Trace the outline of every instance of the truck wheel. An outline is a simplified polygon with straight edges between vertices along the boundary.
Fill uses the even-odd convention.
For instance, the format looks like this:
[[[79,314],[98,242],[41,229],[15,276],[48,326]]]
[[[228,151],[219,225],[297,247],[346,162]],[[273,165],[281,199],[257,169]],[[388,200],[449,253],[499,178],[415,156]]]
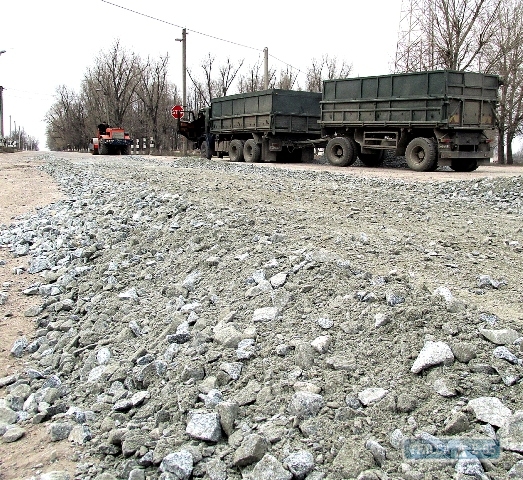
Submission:
[[[245,142],[243,150],[243,154],[245,161],[250,163],[255,162],[259,162],[261,159],[261,149],[259,144],[253,139],[249,139]]]
[[[343,167],[344,166],[350,166],[356,159],[356,145],[353,139],[345,137],[337,137],[330,139],[325,150],[325,152],[328,160],[331,165]]]
[[[405,155],[406,163],[412,170],[419,171],[432,171],[437,163],[437,148],[434,142],[429,138],[417,137],[408,144]]]
[[[244,160],[243,151],[243,143],[241,140],[235,139],[230,142],[229,151],[229,157],[231,162],[240,162]]]
[[[377,167],[383,165],[384,154],[384,150],[378,150],[371,153],[358,153],[358,157],[363,164],[368,167]]]
[[[473,159],[467,159],[463,160],[452,160],[450,166],[452,170],[459,172],[470,172],[475,171],[478,167],[477,161]]]

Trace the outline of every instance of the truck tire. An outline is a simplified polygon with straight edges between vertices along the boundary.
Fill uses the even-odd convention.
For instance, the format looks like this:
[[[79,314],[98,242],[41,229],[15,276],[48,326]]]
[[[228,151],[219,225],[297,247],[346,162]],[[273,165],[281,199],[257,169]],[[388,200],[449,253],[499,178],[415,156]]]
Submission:
[[[352,165],[356,159],[357,154],[355,141],[351,138],[345,137],[333,137],[328,143],[325,152],[328,160],[331,165],[342,167]]]
[[[433,171],[434,167],[437,166],[437,148],[435,143],[431,138],[416,137],[408,145],[406,149],[405,156],[406,162],[410,169],[417,171]]]
[[[231,162],[240,162],[244,160],[243,151],[243,146],[244,146],[242,141],[237,139],[235,139],[230,142],[229,151],[229,157]]]
[[[128,146],[124,146],[123,148],[122,146],[121,153],[123,155],[129,155],[130,153],[130,147]]]
[[[244,143],[243,154],[245,162],[252,163],[259,162],[261,159],[261,149],[259,144],[253,139],[249,139]]]
[[[461,160],[452,160],[450,166],[452,170],[459,172],[470,172],[474,171],[478,168],[478,164],[476,160],[472,159],[463,159]]]
[[[377,167],[383,165],[384,155],[384,150],[377,150],[371,153],[358,153],[358,157],[363,164],[368,167]]]

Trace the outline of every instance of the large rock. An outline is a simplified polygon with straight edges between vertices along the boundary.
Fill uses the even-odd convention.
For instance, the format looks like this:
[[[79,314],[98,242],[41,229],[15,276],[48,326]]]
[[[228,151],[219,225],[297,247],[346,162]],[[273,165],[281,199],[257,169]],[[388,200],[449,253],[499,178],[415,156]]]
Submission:
[[[411,368],[411,373],[419,373],[425,369],[440,364],[449,365],[453,363],[454,359],[454,355],[449,345],[443,342],[439,342],[427,341],[423,347]]]
[[[290,471],[296,479],[300,480],[304,478],[313,469],[315,464],[313,455],[309,452],[305,450],[294,452],[287,456],[284,461]]]
[[[364,471],[369,469],[375,466],[373,456],[371,452],[358,443],[356,443],[348,438],[342,446],[335,458],[332,465],[334,469],[333,478],[343,480],[350,478],[354,478]]]
[[[523,411],[518,411],[508,418],[505,424],[500,428],[499,432],[500,442],[502,449],[517,452],[523,455]]]
[[[512,344],[516,340],[522,336],[521,334],[516,331],[512,329],[484,329],[480,328],[479,331],[484,337],[493,343],[497,345],[503,345]]]
[[[238,413],[239,405],[235,402],[225,401],[227,402],[221,402],[215,407],[216,411],[219,415],[220,421],[221,426],[226,435],[229,436],[233,433],[234,429],[234,423],[237,417]]]
[[[250,434],[245,437],[242,442],[240,447],[235,452],[233,458],[233,464],[238,467],[242,467],[249,465],[262,459],[267,451],[269,445],[265,438],[256,434]]]
[[[13,410],[12,409],[7,407],[8,406],[0,406],[0,426],[4,426],[14,424],[17,422],[17,413]]]
[[[251,480],[290,480],[294,477],[289,471],[284,469],[283,465],[273,456],[267,453],[254,467],[250,476]]]
[[[219,415],[215,412],[205,412],[194,411],[189,412],[186,432],[190,437],[201,440],[212,442],[216,442],[220,440],[221,436],[221,427]]]
[[[193,456],[188,450],[181,450],[180,451],[168,454],[163,459],[160,465],[160,471],[173,474],[174,480],[189,480],[191,477],[193,469]]]
[[[497,397],[479,397],[469,401],[467,407],[475,416],[479,420],[490,424],[499,427],[503,426],[511,416],[512,414],[511,410],[505,406],[503,404]]]
[[[306,391],[297,391],[292,398],[289,407],[289,412],[301,419],[306,419],[317,415],[323,406],[325,401],[321,395]]]

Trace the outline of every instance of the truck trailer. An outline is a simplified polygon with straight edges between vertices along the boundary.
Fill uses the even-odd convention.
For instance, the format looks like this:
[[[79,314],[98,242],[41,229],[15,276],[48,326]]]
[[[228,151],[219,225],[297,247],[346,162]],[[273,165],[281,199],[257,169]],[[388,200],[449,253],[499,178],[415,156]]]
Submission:
[[[405,156],[409,168],[418,171],[433,171],[439,166],[446,165],[457,171],[473,171],[481,164],[488,163],[493,155],[492,143],[496,136],[498,91],[500,81],[499,76],[472,72],[442,70],[344,79],[324,80],[322,93],[273,89],[228,96],[212,99],[210,107],[200,111],[197,118],[179,123],[179,132],[194,142],[204,157],[211,158],[214,154],[221,158],[228,155],[231,161],[263,162],[312,160],[315,147],[324,148],[328,161],[334,166],[349,166],[358,159],[367,166],[382,165],[385,151],[390,150],[397,156]]]
[[[275,89],[271,89],[216,98],[212,99],[210,107],[204,109],[199,112],[197,118],[186,121],[182,120],[179,124],[179,132],[187,138],[193,141],[203,156],[210,159],[214,155],[220,157],[229,156],[230,161],[263,162],[286,161],[306,161],[313,160],[315,141],[320,139],[320,125],[319,127],[321,93]]]
[[[385,150],[393,150],[397,156],[405,156],[409,168],[418,171],[433,171],[440,165],[446,165],[457,171],[473,171],[482,163],[488,163],[493,155],[491,144],[495,137],[497,100],[500,81],[498,76],[478,73],[445,70],[331,80],[323,81],[320,122],[322,138],[327,140],[325,152],[329,163],[339,166],[349,166],[359,157],[363,164],[374,166],[381,164]]]

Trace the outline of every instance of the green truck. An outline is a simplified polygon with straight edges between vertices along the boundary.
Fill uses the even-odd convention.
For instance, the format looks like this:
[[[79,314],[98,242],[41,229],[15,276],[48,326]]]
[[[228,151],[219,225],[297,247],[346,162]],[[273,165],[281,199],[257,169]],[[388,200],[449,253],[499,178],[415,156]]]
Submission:
[[[488,163],[493,155],[491,143],[495,137],[497,100],[500,81],[498,76],[478,73],[453,71],[430,71],[324,81],[322,94],[320,126],[323,139],[327,140],[325,154],[331,164],[339,166],[349,166],[358,158],[366,165],[373,166],[381,164],[385,150],[393,150],[397,156],[404,156],[409,167],[417,171],[433,171],[440,165],[447,165],[457,171],[473,171],[479,164]]]
[[[228,96],[212,99],[210,107],[201,110],[196,118],[179,122],[179,132],[195,143],[205,158],[229,156],[231,161],[261,162],[284,161],[309,161],[313,159],[314,148],[324,148],[328,161],[334,166],[349,166],[358,158],[368,167],[382,164],[385,151],[390,150],[397,156],[405,156],[409,168],[419,171],[431,171],[446,164],[456,171],[473,171],[482,163],[488,163],[493,155],[491,144],[495,137],[497,103],[500,80],[498,76],[471,72],[449,71],[429,71],[323,81],[323,93],[273,89]]]
[[[275,89],[271,89],[216,98],[212,99],[210,107],[204,109],[199,112],[197,118],[179,121],[179,132],[194,143],[204,157],[210,158],[214,155],[220,158],[228,156],[231,161],[262,162],[287,161],[311,161],[314,154],[314,141],[320,140],[320,125],[319,127],[321,93]]]

